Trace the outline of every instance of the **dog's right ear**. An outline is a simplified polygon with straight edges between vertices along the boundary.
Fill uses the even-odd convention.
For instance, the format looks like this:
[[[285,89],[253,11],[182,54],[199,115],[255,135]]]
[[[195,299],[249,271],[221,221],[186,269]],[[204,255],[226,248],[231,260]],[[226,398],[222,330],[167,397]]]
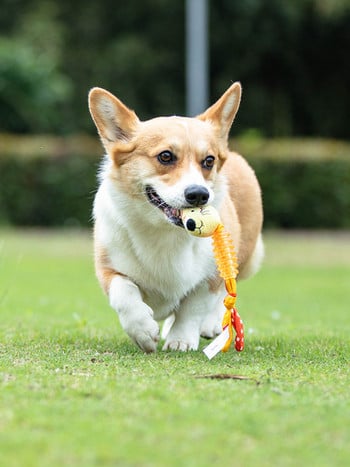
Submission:
[[[100,136],[103,144],[107,151],[111,144],[118,142],[130,142],[136,130],[139,120],[135,112],[131,110],[112,94],[102,88],[94,87],[89,94],[89,109]]]

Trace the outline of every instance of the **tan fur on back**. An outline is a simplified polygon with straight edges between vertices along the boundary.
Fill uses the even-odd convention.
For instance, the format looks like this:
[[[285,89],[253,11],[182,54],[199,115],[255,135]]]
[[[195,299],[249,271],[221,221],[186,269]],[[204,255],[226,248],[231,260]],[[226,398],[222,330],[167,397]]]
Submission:
[[[246,161],[239,155],[231,152],[222,169],[228,180],[228,190],[230,202],[226,201],[220,210],[222,219],[226,227],[235,237],[235,218],[231,213],[235,208],[240,226],[240,236],[239,245],[236,246],[241,271],[243,271],[246,262],[252,254],[256,244],[257,238],[261,231],[263,219],[263,215],[260,189],[253,171]]]

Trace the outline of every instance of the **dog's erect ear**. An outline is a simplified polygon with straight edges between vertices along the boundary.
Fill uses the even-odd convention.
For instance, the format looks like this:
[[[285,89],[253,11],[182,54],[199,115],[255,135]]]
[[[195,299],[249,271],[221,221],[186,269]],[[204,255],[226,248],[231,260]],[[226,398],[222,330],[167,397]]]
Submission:
[[[230,129],[240,104],[241,94],[241,86],[239,82],[235,82],[221,97],[217,102],[210,107],[203,113],[197,117],[201,120],[210,121],[216,129],[220,138],[227,139],[229,134]]]
[[[130,141],[134,133],[139,122],[139,120],[135,113],[127,107],[118,99],[114,95],[103,89],[95,87],[89,92],[89,107],[91,115],[96,125],[103,144],[107,150],[111,143],[114,143],[118,141],[126,143]]]

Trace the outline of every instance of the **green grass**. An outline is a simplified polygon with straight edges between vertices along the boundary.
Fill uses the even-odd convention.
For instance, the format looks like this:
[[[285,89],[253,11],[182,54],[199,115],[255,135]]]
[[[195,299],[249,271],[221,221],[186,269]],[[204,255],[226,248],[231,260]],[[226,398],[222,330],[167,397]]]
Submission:
[[[202,352],[141,354],[120,329],[117,318],[97,285],[93,270],[91,239],[86,233],[0,231],[0,464],[8,467],[75,466],[245,466],[348,466],[350,458],[350,411],[349,396],[350,374],[350,286],[350,235],[291,235],[272,233],[266,234],[267,258],[263,269],[254,279],[238,284],[239,308],[246,330],[246,350],[240,354],[232,350],[209,361]],[[198,378],[200,375],[233,374],[251,378],[246,380]]]

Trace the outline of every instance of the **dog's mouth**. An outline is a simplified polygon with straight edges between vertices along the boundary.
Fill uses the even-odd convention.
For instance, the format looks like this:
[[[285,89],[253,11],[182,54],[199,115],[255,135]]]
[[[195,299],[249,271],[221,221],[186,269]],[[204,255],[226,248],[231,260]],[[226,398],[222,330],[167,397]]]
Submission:
[[[175,225],[180,227],[184,227],[181,217],[181,212],[179,209],[172,207],[165,202],[151,186],[147,186],[145,190],[147,197],[151,204],[152,204],[161,210],[169,221]]]

